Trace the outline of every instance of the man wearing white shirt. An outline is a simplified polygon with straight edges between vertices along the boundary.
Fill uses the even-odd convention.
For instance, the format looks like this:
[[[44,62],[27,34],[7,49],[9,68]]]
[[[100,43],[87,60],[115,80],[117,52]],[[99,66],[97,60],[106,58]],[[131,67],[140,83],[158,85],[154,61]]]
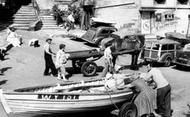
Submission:
[[[104,59],[104,63],[105,63],[103,72],[102,73],[102,77],[105,77],[108,72],[113,73],[114,71],[113,58],[112,54],[113,48],[112,44],[111,46],[107,45],[106,46],[105,44],[106,48],[104,51],[104,57],[103,55]]]
[[[145,80],[150,81],[151,78],[156,84],[157,94],[157,108],[156,112],[162,116],[163,117],[170,117],[171,115],[171,87],[169,83],[164,77],[164,76],[161,71],[157,68],[151,68],[149,64],[147,67],[148,71],[147,76],[146,74]]]
[[[54,76],[58,75],[57,74],[57,71],[54,64],[52,57],[53,56],[55,56],[55,53],[52,52],[51,47],[52,40],[53,39],[50,38],[46,39],[46,44],[44,46],[44,53],[45,65],[44,76],[47,76],[51,74]],[[51,73],[48,72],[51,70]]]

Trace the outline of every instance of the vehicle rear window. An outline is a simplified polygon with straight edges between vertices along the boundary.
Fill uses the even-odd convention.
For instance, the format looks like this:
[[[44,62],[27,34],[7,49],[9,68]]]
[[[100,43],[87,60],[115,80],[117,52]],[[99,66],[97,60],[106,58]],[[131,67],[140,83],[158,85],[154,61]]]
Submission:
[[[152,49],[155,50],[159,50],[160,45],[158,44],[153,44],[153,45]]]
[[[161,51],[162,50],[168,50],[167,47],[167,45],[166,44],[162,45]]]
[[[174,44],[169,44],[168,46],[168,50],[174,50]]]

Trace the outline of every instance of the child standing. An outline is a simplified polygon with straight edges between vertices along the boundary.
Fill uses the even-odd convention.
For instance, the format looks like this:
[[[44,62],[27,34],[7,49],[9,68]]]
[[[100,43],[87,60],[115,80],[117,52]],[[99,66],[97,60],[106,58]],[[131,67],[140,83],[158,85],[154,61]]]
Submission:
[[[66,81],[68,80],[65,78],[65,72],[66,74],[65,67],[65,66],[67,62],[67,60],[69,56],[69,54],[66,54],[65,51],[65,44],[60,44],[59,46],[59,50],[56,55],[56,65],[58,72],[58,79],[62,79]]]

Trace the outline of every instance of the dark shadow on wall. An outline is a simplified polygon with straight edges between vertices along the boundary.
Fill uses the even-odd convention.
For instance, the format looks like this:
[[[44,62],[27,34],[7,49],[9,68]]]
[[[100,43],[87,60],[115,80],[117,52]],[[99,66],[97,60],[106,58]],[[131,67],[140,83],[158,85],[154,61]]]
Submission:
[[[13,23],[13,15],[20,9],[22,5],[26,5],[30,4],[32,0],[7,0],[7,3],[6,1],[5,6],[0,5],[0,31],[4,30],[5,29],[10,25]]]

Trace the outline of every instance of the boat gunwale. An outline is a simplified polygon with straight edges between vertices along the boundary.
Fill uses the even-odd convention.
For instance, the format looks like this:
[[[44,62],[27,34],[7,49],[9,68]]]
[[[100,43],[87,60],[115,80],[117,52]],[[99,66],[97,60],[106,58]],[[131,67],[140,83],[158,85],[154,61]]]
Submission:
[[[7,91],[3,91],[3,94],[9,95],[13,94],[11,95],[32,95],[45,94],[58,95],[62,94],[67,95],[81,95],[82,96],[87,95],[87,96],[91,95],[95,96],[96,95],[105,95],[109,94],[112,95],[116,94],[125,93],[131,92],[133,91],[128,88],[120,90],[108,91],[107,90],[97,93],[89,93],[91,92],[87,93],[81,93],[79,92],[75,93],[69,92],[71,93],[67,92],[62,93],[60,92],[61,93],[49,92],[13,92],[9,91],[11,92]]]
[[[110,96],[103,99],[102,98],[100,99],[86,100],[87,99],[83,100],[85,99],[81,100],[80,99],[72,100],[62,100],[56,99],[58,100],[44,99],[6,99],[6,101],[26,101],[35,102],[33,101],[40,102],[46,102],[50,103],[51,102],[55,103],[56,102],[60,102],[67,103],[68,102],[73,103],[78,102],[76,103],[81,102],[87,102],[85,101],[91,102],[98,101],[107,100],[111,98],[112,98],[112,100],[116,98],[119,98],[117,97],[109,97],[111,96],[108,94],[104,94],[108,96]],[[132,92],[127,92],[127,94],[122,96],[118,96],[121,97],[125,97],[129,95],[132,95]]]

